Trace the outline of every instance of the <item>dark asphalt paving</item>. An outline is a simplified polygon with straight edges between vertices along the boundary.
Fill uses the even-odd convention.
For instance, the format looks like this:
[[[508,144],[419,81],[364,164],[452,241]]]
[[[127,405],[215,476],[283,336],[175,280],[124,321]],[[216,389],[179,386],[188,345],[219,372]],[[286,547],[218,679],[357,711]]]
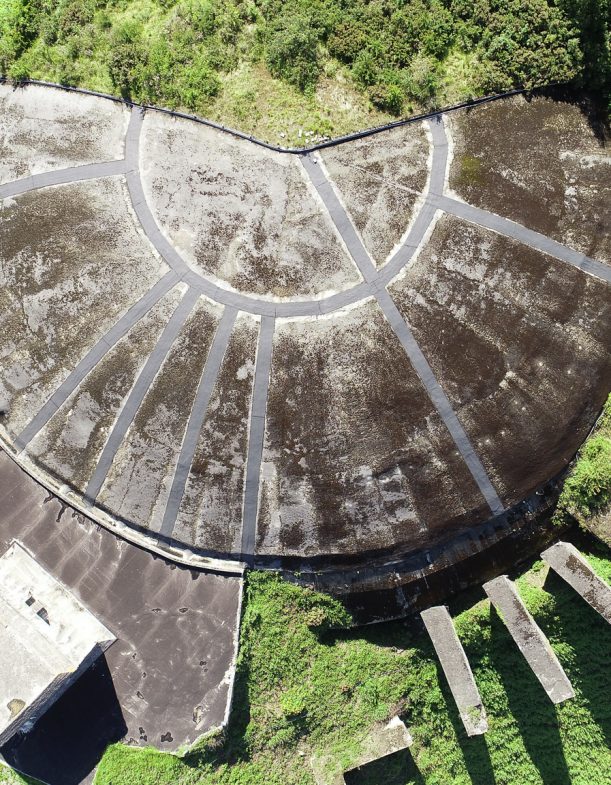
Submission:
[[[127,543],[59,502],[27,475],[5,454],[0,452],[0,554],[17,538],[53,575],[64,583],[118,638],[103,658],[69,690],[25,738],[17,738],[1,751],[9,763],[53,785],[77,785],[89,781],[106,744],[123,738],[127,743],[173,751],[223,723],[229,698],[229,674],[232,668],[240,599],[241,578],[200,572],[178,566]]]

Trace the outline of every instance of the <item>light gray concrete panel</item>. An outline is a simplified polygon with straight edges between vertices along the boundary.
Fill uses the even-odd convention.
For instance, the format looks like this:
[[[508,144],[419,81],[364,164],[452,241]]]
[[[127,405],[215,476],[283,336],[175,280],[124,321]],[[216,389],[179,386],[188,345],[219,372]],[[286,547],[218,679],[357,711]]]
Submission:
[[[501,576],[483,585],[484,590],[495,607],[521,652],[553,703],[559,703],[575,696],[570,682],[548,640],[524,605],[514,584],[505,576]]]
[[[275,325],[275,319],[263,316],[261,323],[252,398],[244,502],[241,552],[245,558],[252,556],[255,549],[261,465],[265,432],[265,424]]]
[[[488,730],[487,718],[477,686],[464,650],[455,630],[450,614],[445,606],[436,606],[422,612],[421,616],[439,659],[460,714],[466,731],[469,736],[480,735]]]
[[[609,623],[611,623],[611,588],[595,573],[590,565],[574,545],[564,542],[558,542],[542,553],[541,558],[562,578],[593,608]]]
[[[46,424],[57,410],[67,399],[92,369],[121,338],[177,283],[178,277],[174,271],[168,271],[136,304],[132,306],[94,346],[78,364],[47,402],[15,439],[16,448],[20,452]]]
[[[237,314],[236,310],[227,307],[220,321],[204,367],[184,437],[160,531],[163,536],[171,537],[185,489],[186,484],[196,450],[198,438],[205,418],[209,403],[230,338]]]
[[[493,515],[500,515],[504,510],[503,505],[469,439],[446,395],[437,381],[429,364],[421,350],[410,328],[401,315],[388,292],[384,290],[376,294],[378,303],[398,338],[429,395],[436,409],[443,420],[468,468],[490,508]]]
[[[433,203],[444,211],[519,241],[537,250],[550,255],[606,282],[611,284],[611,267],[605,265],[557,242],[548,237],[505,218],[446,196],[433,198]]]
[[[119,414],[85,491],[85,498],[91,505],[95,502],[118,450],[143,400],[174,342],[178,334],[194,307],[200,294],[190,288],[178,305],[142,369],[130,393]]]

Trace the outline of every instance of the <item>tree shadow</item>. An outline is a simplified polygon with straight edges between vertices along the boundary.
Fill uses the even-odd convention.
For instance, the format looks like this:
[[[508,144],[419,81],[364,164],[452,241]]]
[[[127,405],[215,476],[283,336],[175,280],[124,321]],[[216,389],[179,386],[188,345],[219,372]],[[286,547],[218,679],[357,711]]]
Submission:
[[[425,781],[420,772],[409,749],[405,749],[384,757],[365,765],[348,771],[344,775],[346,785],[425,785]]]
[[[96,661],[45,713],[28,733],[17,733],[0,751],[9,765],[29,776],[56,785],[80,785],[91,780],[93,772],[108,745],[118,741],[126,735],[127,729],[105,656],[101,655]]]
[[[495,668],[500,676],[506,693],[510,711],[516,721],[529,757],[538,770],[545,785],[572,785],[560,736],[556,707],[551,701],[508,632],[503,622],[495,609],[491,606],[491,666]]]

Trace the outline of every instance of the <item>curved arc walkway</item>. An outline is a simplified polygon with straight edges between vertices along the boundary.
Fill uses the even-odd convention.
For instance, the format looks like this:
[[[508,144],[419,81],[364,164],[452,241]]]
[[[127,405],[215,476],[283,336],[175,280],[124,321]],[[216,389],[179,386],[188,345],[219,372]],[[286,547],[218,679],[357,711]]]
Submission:
[[[261,464],[275,318],[326,314],[368,298],[375,297],[456,444],[494,516],[503,512],[503,505],[450,404],[408,326],[385,287],[410,262],[439,211],[453,214],[551,255],[605,281],[611,283],[611,269],[601,263],[514,222],[444,195],[448,155],[448,144],[441,114],[427,120],[433,141],[433,157],[425,199],[400,247],[381,269],[377,270],[332,184],[310,153],[300,158],[365,280],[350,289],[321,299],[286,302],[269,301],[220,288],[190,267],[162,232],[147,203],[140,175],[139,150],[144,110],[133,107],[125,139],[125,158],[63,169],[28,177],[0,186],[0,199],[45,187],[117,175],[125,175],[132,206],[147,238],[171,269],[111,327],[80,362],[16,438],[17,457],[101,359],[180,280],[190,286],[177,310],[201,294],[226,307],[214,340],[215,350],[205,365],[193,410],[185,433],[160,533],[171,537],[194,454],[197,438],[238,310],[260,316],[261,322],[252,399],[245,485],[241,553],[248,560],[255,550]],[[118,447],[165,354],[165,330],[136,382],[113,431],[87,491],[91,501],[96,498]]]

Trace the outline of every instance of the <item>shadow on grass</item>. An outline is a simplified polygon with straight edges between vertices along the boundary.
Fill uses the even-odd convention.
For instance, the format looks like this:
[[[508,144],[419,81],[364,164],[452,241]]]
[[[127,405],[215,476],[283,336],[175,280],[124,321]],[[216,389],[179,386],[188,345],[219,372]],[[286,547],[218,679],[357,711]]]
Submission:
[[[486,741],[483,736],[468,737],[457,707],[441,667],[438,665],[438,678],[442,694],[447,707],[448,714],[462,752],[464,760],[472,785],[495,785],[496,781]]]
[[[609,652],[611,648],[611,626],[573,589],[550,569],[546,579],[544,588],[555,598],[557,611],[549,622],[542,621],[541,626],[544,632],[569,645],[574,653],[574,659],[565,665],[569,677],[574,688],[582,698],[593,719],[603,732],[607,745],[611,748],[611,702],[603,698],[611,693],[611,685],[609,675]]]
[[[349,771],[344,774],[346,785],[425,785],[425,782],[409,750],[409,748],[379,759],[373,762]]]
[[[538,770],[545,785],[572,785],[569,774],[560,735],[556,709],[509,634],[503,622],[495,610],[491,607],[491,626],[492,630],[491,651],[491,666],[495,668],[500,676],[507,696],[509,709],[516,721],[528,755]]]

